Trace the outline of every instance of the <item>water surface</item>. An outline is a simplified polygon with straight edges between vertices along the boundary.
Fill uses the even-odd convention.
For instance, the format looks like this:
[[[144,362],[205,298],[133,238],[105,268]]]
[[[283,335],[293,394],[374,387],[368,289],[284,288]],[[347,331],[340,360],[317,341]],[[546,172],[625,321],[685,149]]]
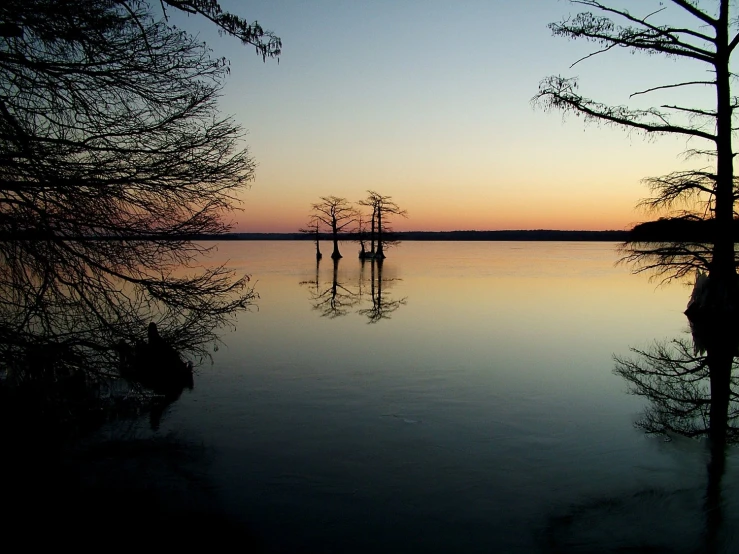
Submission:
[[[239,272],[250,274],[260,297],[253,311],[240,316],[209,364],[201,366],[194,390],[172,406],[160,429],[205,445],[212,454],[206,475],[226,511],[243,521],[271,550],[290,552],[538,552],[700,551],[705,531],[706,448],[700,441],[648,437],[632,425],[644,409],[645,399],[628,395],[624,381],[612,373],[614,356],[659,339],[685,335],[688,325],[682,313],[690,290],[680,283],[662,287],[617,265],[616,245],[608,243],[407,242],[389,252],[380,272],[369,262],[359,263],[353,245],[343,245],[344,257],[336,269],[327,257],[317,265],[310,242],[221,242],[211,262],[226,261]],[[723,486],[727,500],[736,492],[736,456],[730,451]],[[734,502],[727,501],[724,519],[726,530],[737,522]],[[734,544],[732,532],[723,530],[720,542],[728,553]],[[385,308],[377,318],[379,291]]]

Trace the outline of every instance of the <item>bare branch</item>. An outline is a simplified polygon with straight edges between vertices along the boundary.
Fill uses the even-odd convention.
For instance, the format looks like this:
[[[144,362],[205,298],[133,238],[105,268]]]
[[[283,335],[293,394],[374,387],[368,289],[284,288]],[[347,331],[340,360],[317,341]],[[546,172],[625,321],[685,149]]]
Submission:
[[[718,24],[718,21],[710,16],[706,13],[700,10],[693,4],[686,0],[672,0],[673,3],[681,7],[687,11],[694,16],[711,26],[715,28]]]
[[[674,172],[664,176],[647,178],[643,181],[655,195],[653,197],[640,201],[639,206],[652,211],[658,211],[664,209],[670,209],[679,204],[689,209],[692,213],[701,212],[705,213],[711,207],[717,179],[715,174],[705,170],[701,171],[690,170]]]
[[[249,23],[244,19],[222,10],[218,2],[211,0],[161,0],[170,6],[185,12],[202,16],[216,25],[222,32],[240,39],[244,43],[255,47],[257,52],[263,59],[277,57],[281,54],[281,40],[274,33],[264,30],[257,22]],[[125,3],[130,0],[117,0]]]
[[[609,51],[617,46],[616,44],[611,44],[602,49],[588,54],[580,58],[570,65],[570,68],[574,68],[579,63],[597,55],[608,52]]]
[[[675,105],[668,105],[666,104],[661,106],[661,108],[673,110],[711,118],[715,118],[718,114],[714,111],[710,111],[693,108],[689,108]]]
[[[647,22],[645,18],[634,17],[629,12],[608,7],[598,2],[584,0],[573,2],[616,15],[636,24],[638,27],[618,27],[607,17],[597,17],[590,13],[581,13],[570,19],[549,26],[555,36],[565,36],[572,39],[583,38],[604,44],[662,53],[701,60],[710,63],[715,55],[712,51],[681,40],[680,35],[687,35],[712,44],[716,41],[708,36],[689,29],[662,27],[655,26]]]
[[[577,79],[570,79],[557,76],[553,76],[543,80],[540,84],[539,93],[532,99],[533,105],[539,105],[546,109],[556,109],[583,115],[588,119],[607,122],[630,128],[641,130],[650,133],[673,133],[697,137],[716,142],[716,135],[698,129],[672,124],[666,115],[654,109],[644,110],[631,110],[622,106],[613,107],[604,105],[583,97],[577,93]],[[657,122],[648,119],[657,120]]]
[[[732,53],[735,49],[739,43],[739,34],[738,34],[733,37],[728,47],[729,53]]]
[[[710,82],[706,81],[693,81],[680,83],[675,84],[665,85],[654,87],[633,93],[628,97],[632,98],[636,96],[645,94],[659,90],[669,89],[674,88],[692,85],[708,85],[715,86],[716,82],[714,81]]]

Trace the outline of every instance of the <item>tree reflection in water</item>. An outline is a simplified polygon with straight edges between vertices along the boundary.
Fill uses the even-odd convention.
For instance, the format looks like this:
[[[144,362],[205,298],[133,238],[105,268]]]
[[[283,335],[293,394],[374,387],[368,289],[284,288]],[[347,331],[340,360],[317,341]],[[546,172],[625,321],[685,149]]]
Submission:
[[[591,542],[583,549],[582,537],[588,533],[582,523],[602,518],[614,527],[621,525],[636,513],[641,513],[641,529],[624,529],[623,536],[630,538],[598,546],[598,552],[644,551],[655,552],[730,552],[732,531],[724,524],[725,500],[722,496],[722,482],[726,469],[727,448],[739,441],[739,397],[736,392],[739,379],[733,372],[736,367],[739,342],[738,328],[718,321],[703,320],[690,322],[692,340],[684,338],[656,342],[649,348],[633,348],[629,357],[615,357],[615,373],[627,381],[629,393],[645,398],[649,402],[635,425],[648,434],[661,436],[668,440],[684,437],[691,439],[705,439],[708,463],[702,508],[690,489],[674,492],[650,489],[615,498],[596,500],[571,507],[567,515],[552,518],[548,530],[549,546],[553,552],[586,552],[594,546]],[[675,495],[681,496],[682,526],[660,534],[656,529],[665,528],[671,516],[665,513],[676,509]]]
[[[739,403],[736,391],[739,380],[732,372],[737,366],[737,357],[739,347],[739,328],[730,322],[714,320],[690,321],[693,342],[677,338],[667,343],[659,343],[648,350],[631,349],[635,356],[630,358],[616,358],[615,372],[627,381],[631,393],[647,398],[650,402],[637,426],[648,432],[666,436],[705,437],[708,445],[707,484],[705,498],[706,527],[705,532],[705,552],[720,552],[723,505],[721,483],[725,472],[727,447],[739,441]]]
[[[346,280],[341,279],[338,271],[340,260],[333,260],[332,280],[321,283],[320,270],[321,259],[316,262],[315,278],[301,281],[300,285],[307,286],[310,292],[309,297],[313,309],[320,313],[322,317],[332,319],[353,313],[353,309],[357,307],[356,313],[367,318],[368,323],[376,323],[382,320],[390,319],[391,314],[407,303],[407,296],[396,300],[388,294],[388,290],[397,279],[383,276],[383,261],[379,259],[360,259],[360,265],[356,284],[351,284]],[[369,264],[369,278],[367,274],[367,268]]]
[[[321,259],[317,259],[316,266],[315,277],[313,280],[303,281],[299,284],[310,286],[310,299],[313,309],[319,312],[322,317],[326,317],[332,319],[343,316],[348,314],[352,308],[358,304],[360,300],[360,296],[359,292],[353,291],[345,284],[339,281],[338,271],[340,259],[332,259],[333,268],[331,281],[322,285],[319,274]]]
[[[6,424],[5,438],[24,441],[26,436],[44,436],[43,441],[63,441],[94,429],[112,419],[150,414],[152,427],[157,427],[165,408],[180,397],[183,390],[193,386],[192,367],[209,359],[209,351],[218,344],[218,330],[230,321],[232,312],[219,303],[209,304],[205,297],[196,309],[175,310],[152,299],[145,300],[137,294],[126,295],[124,290],[114,298],[96,295],[95,291],[87,291],[86,297],[90,302],[70,301],[63,306],[45,306],[40,303],[32,311],[26,310],[27,302],[3,302],[0,306],[0,410]]]
[[[8,301],[0,304],[0,415],[4,424],[0,470],[7,481],[4,490],[6,535],[25,541],[42,531],[40,540],[68,540],[70,544],[98,544],[114,535],[117,541],[156,537],[169,545],[184,543],[186,534],[171,532],[186,527],[187,518],[197,522],[198,534],[225,527],[212,516],[214,503],[201,477],[207,462],[203,449],[181,438],[156,432],[166,409],[193,385],[192,364],[204,361],[217,340],[218,328],[228,322],[232,313],[204,299],[199,310],[165,311],[152,300],[139,304],[141,297],[120,295],[114,301],[103,297],[90,304],[71,302],[62,307],[29,313]],[[104,306],[106,318],[116,312],[110,326],[102,328],[100,313],[93,312]],[[140,424],[141,416],[148,416],[153,433]]]
[[[376,323],[385,319],[390,319],[391,314],[407,303],[407,296],[400,299],[393,299],[388,296],[386,289],[383,295],[383,286],[387,289],[387,285],[396,279],[387,278],[383,278],[383,259],[370,259],[370,294],[371,306],[358,310],[359,314],[367,317],[369,323]],[[367,261],[362,258],[361,262],[363,270]]]

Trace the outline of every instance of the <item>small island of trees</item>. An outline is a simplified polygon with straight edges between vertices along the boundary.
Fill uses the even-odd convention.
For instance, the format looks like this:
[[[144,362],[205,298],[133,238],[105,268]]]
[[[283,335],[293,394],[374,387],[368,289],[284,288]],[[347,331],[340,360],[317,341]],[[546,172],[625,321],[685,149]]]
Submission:
[[[300,229],[301,232],[313,234],[315,238],[316,258],[320,260],[322,256],[319,244],[321,233],[330,233],[333,244],[332,259],[337,260],[343,257],[339,249],[339,233],[355,236],[360,245],[359,259],[385,259],[385,249],[399,242],[392,238],[392,229],[389,225],[390,216],[396,215],[407,218],[407,211],[401,208],[393,201],[391,196],[385,196],[368,189],[368,196],[353,205],[345,198],[333,196],[320,197],[320,202],[312,204],[308,222],[305,228]]]

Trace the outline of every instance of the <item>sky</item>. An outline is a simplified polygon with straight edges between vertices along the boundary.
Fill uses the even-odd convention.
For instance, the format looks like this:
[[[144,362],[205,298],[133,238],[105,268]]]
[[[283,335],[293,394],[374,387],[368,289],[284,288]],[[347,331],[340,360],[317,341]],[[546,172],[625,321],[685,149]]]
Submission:
[[[531,102],[541,80],[550,75],[579,76],[582,95],[610,104],[658,105],[666,100],[658,94],[628,98],[639,89],[705,75],[701,66],[657,56],[634,55],[621,48],[569,66],[594,49],[594,45],[552,36],[546,25],[583,10],[565,0],[220,0],[223,8],[276,33],[284,42],[280,59],[266,61],[231,37],[222,36],[204,19],[174,14],[171,22],[197,35],[211,47],[214,55],[229,58],[231,71],[219,103],[247,132],[245,143],[258,165],[253,185],[241,195],[243,209],[232,216],[235,232],[294,232],[305,225],[312,204],[329,194],[355,201],[365,198],[368,188],[389,196],[408,213],[408,219],[392,221],[394,230],[625,229],[656,216],[635,207],[649,192],[641,180],[687,167],[682,152],[703,146],[675,136],[648,137],[537,108]],[[637,13],[661,4],[656,0],[613,0]],[[699,92],[685,102],[698,105],[707,98]]]

